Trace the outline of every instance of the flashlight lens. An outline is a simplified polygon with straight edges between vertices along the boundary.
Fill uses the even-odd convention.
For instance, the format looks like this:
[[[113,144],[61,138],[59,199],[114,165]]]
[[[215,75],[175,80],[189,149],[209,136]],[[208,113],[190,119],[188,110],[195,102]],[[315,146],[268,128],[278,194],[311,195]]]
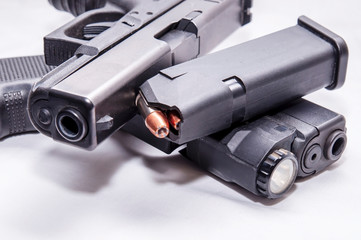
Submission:
[[[286,158],[280,162],[275,168],[270,178],[270,191],[274,194],[279,194],[285,191],[293,182],[295,177],[296,171],[296,167],[295,162],[288,158]]]

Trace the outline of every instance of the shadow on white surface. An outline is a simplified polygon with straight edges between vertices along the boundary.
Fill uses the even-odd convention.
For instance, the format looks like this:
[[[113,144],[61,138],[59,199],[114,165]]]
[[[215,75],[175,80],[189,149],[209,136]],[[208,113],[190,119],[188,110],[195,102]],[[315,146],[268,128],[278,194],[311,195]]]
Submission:
[[[172,155],[168,155],[158,150],[127,133],[119,132],[114,135],[114,137],[121,147],[134,157],[140,157],[144,166],[150,169],[156,173],[153,178],[156,182],[161,183],[165,183],[170,182],[178,184],[186,184],[190,182],[194,181],[198,178],[204,176],[203,172],[196,167],[194,163],[181,156],[176,149]]]
[[[140,163],[152,173],[151,178],[155,184],[162,184],[173,183],[179,185],[185,185],[204,178],[210,177],[255,203],[259,203],[266,206],[276,205],[285,199],[297,189],[297,185],[312,179],[325,172],[334,170],[344,163],[344,158],[332,165],[324,171],[303,179],[297,179],[296,183],[284,197],[277,199],[268,199],[254,195],[236,184],[227,182],[197,167],[197,165],[179,154],[177,150],[172,155],[167,155],[129,134],[120,131],[111,138],[115,144],[105,144],[95,151],[89,152],[62,145],[50,148],[46,154],[42,154],[40,159],[35,166],[35,170],[38,175],[62,187],[73,191],[94,194],[108,186],[113,176],[119,172],[121,167],[130,161],[136,159],[140,159]],[[197,189],[197,191],[238,202],[240,201],[245,202],[242,198],[235,198],[223,192],[215,192],[211,189]]]
[[[118,132],[113,137],[117,145],[117,150],[113,151],[102,150],[89,152],[72,148],[69,150],[67,146],[55,148],[51,148],[35,165],[35,170],[38,175],[67,189],[74,191],[92,194],[96,193],[106,187],[110,183],[111,179],[119,170],[122,166],[132,159],[137,158],[141,158],[141,164],[153,172],[152,179],[157,183],[163,184],[170,183],[174,183],[178,185],[184,185],[205,177],[211,177],[229,188],[246,197],[252,201],[260,203],[264,205],[275,205],[285,198],[274,200],[266,199],[253,194],[233,183],[227,182],[211,174],[200,169],[192,162],[188,160],[176,151],[172,155],[167,155],[150,146],[138,139],[124,132]],[[202,193],[215,194],[205,189],[201,189]],[[218,196],[227,198],[226,194],[223,196],[217,193]],[[294,191],[296,187],[292,187],[290,193]]]
[[[173,151],[176,153],[168,156],[127,133],[120,132],[114,135],[120,145],[128,151],[132,155],[141,157],[145,167],[146,167],[157,173],[157,174],[152,178],[159,183],[167,183],[171,182],[180,185],[190,183],[200,178],[210,177],[243,196],[254,202],[264,204],[262,205],[271,206],[279,203],[285,199],[296,190],[297,186],[295,184],[284,197],[277,199],[268,199],[254,194],[241,187],[234,183],[227,182],[208,172],[201,169],[194,163],[179,154],[177,150]],[[202,189],[201,192],[213,195],[216,194],[206,189]],[[219,193],[215,193],[220,197],[229,198],[227,195],[220,196]],[[228,200],[237,201],[233,197]],[[148,145],[146,146],[139,147],[139,145]],[[242,199],[238,201],[244,202]],[[159,156],[154,154],[154,153],[159,154]],[[146,150],[148,146],[150,149]],[[139,149],[143,149],[140,152]]]
[[[84,153],[78,154],[61,149],[52,149],[35,165],[36,172],[41,176],[71,190],[90,193],[96,193],[104,187],[108,185],[111,178],[117,171],[129,158],[126,156],[119,156],[107,155],[95,152],[90,154]],[[45,156],[53,156],[50,158]]]

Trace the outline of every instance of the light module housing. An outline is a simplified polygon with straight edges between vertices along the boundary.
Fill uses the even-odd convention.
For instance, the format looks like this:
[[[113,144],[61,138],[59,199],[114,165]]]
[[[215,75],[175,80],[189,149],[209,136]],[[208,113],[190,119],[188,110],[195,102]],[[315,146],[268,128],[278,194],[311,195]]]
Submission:
[[[187,144],[186,156],[201,167],[228,182],[233,182],[258,195],[270,198],[278,198],[284,195],[290,188],[295,178],[309,176],[324,170],[340,158],[346,146],[347,140],[344,116],[305,100],[300,99],[289,106],[274,113],[254,120],[248,123],[243,123],[213,135],[198,139]],[[282,162],[288,159],[289,164],[285,164],[282,174]]]

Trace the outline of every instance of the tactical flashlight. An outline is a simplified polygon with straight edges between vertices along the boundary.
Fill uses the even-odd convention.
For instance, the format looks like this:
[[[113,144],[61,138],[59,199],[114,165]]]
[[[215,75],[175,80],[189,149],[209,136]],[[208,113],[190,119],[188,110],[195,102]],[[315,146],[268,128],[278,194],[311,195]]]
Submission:
[[[187,144],[186,156],[195,162],[202,168],[229,182],[233,182],[255,194],[269,198],[278,198],[283,196],[292,186],[296,177],[304,177],[312,175],[323,170],[340,158],[346,146],[347,140],[344,116],[302,99],[277,112],[254,120],[248,123],[241,124],[213,135],[198,139]]]

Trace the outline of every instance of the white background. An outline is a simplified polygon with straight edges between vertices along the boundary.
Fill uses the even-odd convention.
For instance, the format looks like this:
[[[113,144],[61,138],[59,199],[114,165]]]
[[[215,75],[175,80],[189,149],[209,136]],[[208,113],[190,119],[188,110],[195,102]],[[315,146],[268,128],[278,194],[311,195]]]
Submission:
[[[348,129],[348,146],[342,158],[325,172],[305,181],[297,181],[289,196],[279,201],[271,201],[256,197],[242,189],[228,186],[203,172],[179,155],[166,156],[131,136],[121,133],[106,141],[93,152],[87,152],[57,143],[41,135],[30,135],[12,138],[0,143],[0,239],[12,240],[25,239],[43,240],[72,239],[82,240],[99,239],[274,239],[361,239],[361,126],[361,75],[361,5],[359,1],[316,0],[256,0],[253,9],[253,22],[237,31],[217,49],[223,48],[267,34],[296,24],[297,17],[304,14],[342,36],[348,43],[350,54],[346,84],[342,89],[331,92],[323,89],[307,98],[346,116]],[[56,11],[44,0],[0,0],[0,57],[10,57],[42,53],[42,37],[71,19],[71,15]]]

